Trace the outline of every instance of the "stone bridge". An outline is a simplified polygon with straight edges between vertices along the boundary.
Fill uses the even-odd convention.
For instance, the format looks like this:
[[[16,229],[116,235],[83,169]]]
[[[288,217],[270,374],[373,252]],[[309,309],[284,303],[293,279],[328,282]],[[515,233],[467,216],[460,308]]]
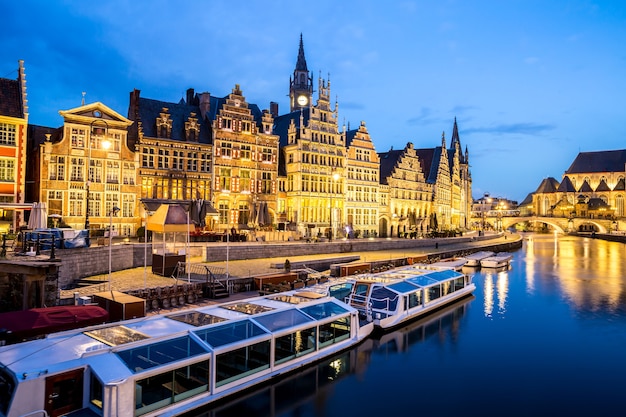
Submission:
[[[584,218],[574,218],[544,217],[537,216],[517,217],[493,217],[485,217],[485,223],[487,223],[496,230],[505,230],[514,225],[520,223],[528,222],[537,224],[542,223],[553,227],[557,232],[562,233],[582,231],[595,231],[599,233],[608,233],[612,231],[625,230],[626,224],[625,220],[615,220]]]

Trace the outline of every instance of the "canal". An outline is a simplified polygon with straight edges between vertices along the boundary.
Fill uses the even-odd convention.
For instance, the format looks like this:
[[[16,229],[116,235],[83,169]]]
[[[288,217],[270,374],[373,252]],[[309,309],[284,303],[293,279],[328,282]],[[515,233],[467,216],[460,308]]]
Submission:
[[[284,416],[305,417],[440,416],[625,416],[626,408],[622,401],[626,388],[626,244],[577,237],[533,234],[527,235],[522,248],[515,252],[510,269],[501,271],[472,270],[477,289],[472,297],[401,329],[370,339],[353,349],[227,402],[220,402],[192,415],[197,417]]]

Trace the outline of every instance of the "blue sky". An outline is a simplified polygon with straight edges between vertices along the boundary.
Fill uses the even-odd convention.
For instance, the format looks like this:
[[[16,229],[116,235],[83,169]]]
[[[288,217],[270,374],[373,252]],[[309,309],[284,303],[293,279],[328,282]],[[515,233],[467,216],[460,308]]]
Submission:
[[[84,90],[87,103],[99,101],[126,116],[130,92],[136,87],[144,97],[178,102],[189,88],[223,98],[239,83],[248,101],[267,109],[271,100],[279,103],[279,113],[288,112],[288,86],[296,61],[299,39],[302,32],[308,67],[317,86],[317,77],[330,78],[332,96],[338,100],[340,120],[355,129],[364,120],[378,152],[402,148],[410,141],[418,148],[439,146],[444,131],[448,144],[456,116],[462,145],[468,146],[475,198],[485,193],[521,201],[548,175],[560,179],[579,152],[625,148],[626,127],[626,1],[451,1],[288,1],[158,0],[62,1],[2,1],[0,77],[16,79],[18,59],[25,61],[31,124],[57,127],[63,123],[58,111],[79,107]]]

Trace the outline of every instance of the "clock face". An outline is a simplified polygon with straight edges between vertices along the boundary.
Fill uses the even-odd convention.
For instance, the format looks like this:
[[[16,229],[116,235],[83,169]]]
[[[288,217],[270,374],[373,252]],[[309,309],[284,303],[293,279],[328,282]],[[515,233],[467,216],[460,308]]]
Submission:
[[[299,95],[297,99],[298,104],[302,106],[306,105],[308,102],[308,98],[304,95]]]

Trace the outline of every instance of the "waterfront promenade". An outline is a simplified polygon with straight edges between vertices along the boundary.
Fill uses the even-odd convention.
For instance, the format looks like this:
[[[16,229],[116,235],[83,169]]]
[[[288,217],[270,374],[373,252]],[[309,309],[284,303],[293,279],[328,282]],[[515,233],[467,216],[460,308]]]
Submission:
[[[435,256],[444,256],[452,252],[476,251],[482,248],[502,244],[512,244],[521,241],[522,237],[517,234],[506,234],[487,236],[481,240],[455,242],[455,238],[450,238],[445,244],[424,246],[412,248],[376,250],[376,240],[372,241],[371,246],[372,250],[337,254],[329,253],[298,256],[291,256],[287,253],[282,253],[278,257],[214,262],[203,262],[202,257],[192,257],[189,262],[200,263],[226,271],[231,278],[248,278],[283,271],[276,265],[283,265],[288,258],[292,265],[304,264],[326,259],[336,259],[348,256],[359,256],[359,262],[367,262],[428,255]],[[107,273],[88,278],[94,280],[94,285],[60,291],[60,297],[64,299],[76,296],[89,296],[95,293],[110,290],[124,292],[140,289],[167,286],[177,283],[176,279],[153,274],[150,266],[127,269],[110,273],[110,281]],[[250,296],[252,291],[245,293],[238,293],[237,297]],[[250,242],[249,245],[260,245],[264,243]],[[177,282],[184,283],[184,279]],[[298,268],[294,266],[293,270]]]

